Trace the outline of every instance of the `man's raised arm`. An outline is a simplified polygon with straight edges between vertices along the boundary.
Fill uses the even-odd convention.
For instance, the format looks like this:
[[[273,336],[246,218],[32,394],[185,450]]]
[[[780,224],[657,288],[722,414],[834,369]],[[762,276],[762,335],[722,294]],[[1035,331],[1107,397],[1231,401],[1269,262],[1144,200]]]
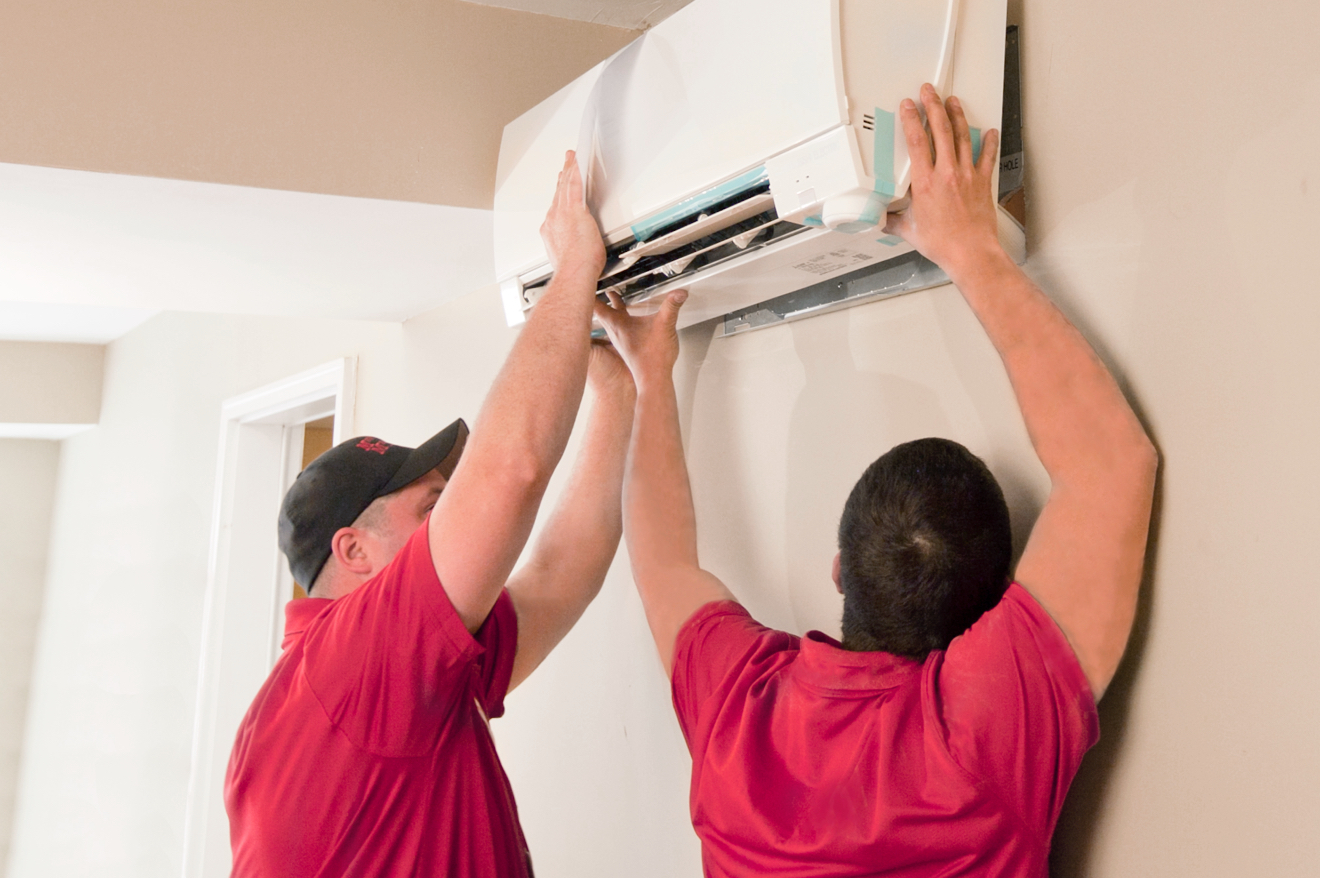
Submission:
[[[596,342],[592,347],[587,381],[594,399],[581,447],[570,478],[554,511],[536,541],[527,563],[511,576],[507,586],[518,617],[517,647],[509,689],[517,687],[541,662],[573,626],[599,590],[616,552],[621,534],[621,488],[636,395],[629,371],[610,345]]]
[[[605,254],[598,227],[585,206],[582,181],[573,154],[569,153],[559,178],[555,197],[541,231],[554,267],[554,275],[519,336],[485,400],[460,463],[431,514],[429,530],[430,547],[437,575],[469,631],[479,629],[496,601],[528,537],[546,487],[564,449],[581,401],[588,363],[592,309]]]
[[[678,354],[677,315],[687,293],[680,291],[669,294],[658,312],[648,317],[630,317],[618,295],[610,294],[613,308],[597,305],[597,314],[631,371],[637,388],[637,402],[623,491],[624,528],[634,577],[665,672],[672,677],[673,654],[677,634],[689,617],[706,602],[734,599],[720,580],[700,568],[697,555],[696,522],[682,442],[672,372]]]
[[[1051,491],[1016,570],[1016,578],[1046,609],[1066,634],[1098,700],[1117,670],[1132,625],[1149,526],[1158,455],[1110,373],[1080,333],[1010,259],[998,243],[991,180],[998,147],[998,131],[988,131],[980,161],[974,164],[968,123],[956,97],[944,104],[928,84],[920,94],[930,128],[929,140],[914,104],[906,100],[900,112],[912,162],[912,204],[906,212],[890,215],[886,230],[900,235],[947,272],[973,310],[1003,360],[1034,448],[1051,479]]]

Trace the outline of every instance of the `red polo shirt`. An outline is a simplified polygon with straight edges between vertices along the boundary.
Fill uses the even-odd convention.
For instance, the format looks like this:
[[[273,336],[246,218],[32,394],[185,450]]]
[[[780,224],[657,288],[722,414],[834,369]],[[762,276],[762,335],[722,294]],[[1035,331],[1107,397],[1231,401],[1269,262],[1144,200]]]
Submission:
[[[305,876],[527,876],[530,868],[512,794],[495,750],[485,718],[501,716],[516,647],[516,619],[510,597],[504,592],[475,638],[467,631],[435,575],[424,525],[379,576],[338,601],[308,598],[287,605],[284,651],[240,726],[227,773],[224,796],[230,821],[235,876],[298,878]]]
[[[1064,798],[1084,753],[1099,737],[1093,694],[1073,652],[1057,625],[1025,590],[1014,583],[1001,602],[947,648],[919,662],[883,653],[848,652],[819,631],[802,638],[760,626],[735,602],[708,603],[684,624],[675,647],[673,701],[693,758],[690,806],[707,876],[779,875],[812,878],[851,876],[1046,876],[1049,842]]]

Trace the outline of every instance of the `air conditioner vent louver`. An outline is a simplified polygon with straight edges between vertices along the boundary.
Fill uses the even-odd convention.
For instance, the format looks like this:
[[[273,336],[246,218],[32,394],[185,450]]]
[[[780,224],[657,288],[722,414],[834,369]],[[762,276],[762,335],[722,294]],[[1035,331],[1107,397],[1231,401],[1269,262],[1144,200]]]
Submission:
[[[651,230],[645,240],[632,239],[608,248],[606,265],[597,286],[599,296],[604,302],[607,290],[615,290],[627,303],[645,299],[651,291],[735,257],[807,230],[799,224],[779,220],[769,182],[765,181],[710,203],[697,211]],[[534,302],[549,281],[547,277],[524,287],[524,298],[529,303]]]
[[[666,237],[683,228],[697,222],[703,217],[717,215],[736,205],[749,202],[761,196],[770,194],[770,182],[766,180],[757,185],[731,194],[696,213],[679,218],[670,223],[651,232],[645,240],[650,241]],[[614,249],[620,251],[635,246],[636,242],[627,242]]]
[[[603,301],[605,290],[613,288],[627,303],[645,299],[652,290],[663,285],[669,285],[677,278],[692,275],[723,262],[808,230],[808,228],[791,222],[777,220],[772,211],[731,227],[659,258],[651,257],[641,261],[624,276],[607,277],[598,282],[598,290]]]

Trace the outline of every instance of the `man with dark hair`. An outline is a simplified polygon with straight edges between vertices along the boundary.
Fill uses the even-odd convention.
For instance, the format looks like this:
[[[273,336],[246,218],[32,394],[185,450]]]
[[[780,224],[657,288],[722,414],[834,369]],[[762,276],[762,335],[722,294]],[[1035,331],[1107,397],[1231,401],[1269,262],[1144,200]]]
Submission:
[[[595,286],[605,255],[600,233],[585,206],[579,172],[570,152],[542,232],[556,271],[485,400],[470,440],[461,420],[413,450],[364,436],[338,445],[305,469],[284,499],[279,538],[296,578],[312,596],[288,604],[283,653],[241,724],[229,764],[225,790],[235,876],[528,876],[532,873],[511,790],[495,750],[487,720],[502,715],[504,695],[529,675],[576,621],[600,587],[621,537],[620,489],[635,394],[628,372],[611,348],[589,341]],[[575,420],[585,382],[595,399],[572,478],[525,565],[513,571]]]
[[[853,651],[882,651],[917,659],[946,646],[1000,600],[1007,587],[1011,554],[1011,536],[1008,511],[1001,489],[984,463],[956,442],[929,437],[898,445],[870,465],[853,489],[845,505],[838,532],[838,570],[834,577],[843,596],[842,648]]]
[[[833,578],[844,595],[843,642],[813,631],[801,638],[756,624],[721,582],[698,565],[695,519],[681,440],[672,372],[677,355],[676,316],[686,295],[674,292],[650,318],[630,317],[617,296],[596,311],[634,375],[638,396],[625,482],[624,527],[635,578],[693,760],[690,808],[708,876],[1045,876],[1052,831],[1072,777],[1099,732],[1095,704],[1116,671],[1133,621],[1158,458],[1113,378],[1085,341],[999,247],[991,186],[999,136],[989,131],[976,161],[968,124],[956,97],[945,103],[928,84],[921,90],[930,136],[911,100],[899,112],[913,164],[910,207],[885,225],[947,271],[994,344],[1010,378],[1034,448],[1051,479],[1052,489],[1010,582],[1008,516],[1002,494],[983,463],[956,443],[930,438],[897,446],[866,469],[844,508]]]

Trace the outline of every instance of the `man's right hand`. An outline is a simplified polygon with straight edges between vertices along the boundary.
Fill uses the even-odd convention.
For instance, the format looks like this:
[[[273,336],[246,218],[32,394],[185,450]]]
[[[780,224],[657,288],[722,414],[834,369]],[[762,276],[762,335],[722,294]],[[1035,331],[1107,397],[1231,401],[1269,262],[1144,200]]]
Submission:
[[[606,255],[600,229],[586,206],[584,188],[574,151],[569,150],[559,176],[554,199],[540,230],[551,264],[556,273],[575,274],[582,272],[589,275],[593,285],[604,267]]]

